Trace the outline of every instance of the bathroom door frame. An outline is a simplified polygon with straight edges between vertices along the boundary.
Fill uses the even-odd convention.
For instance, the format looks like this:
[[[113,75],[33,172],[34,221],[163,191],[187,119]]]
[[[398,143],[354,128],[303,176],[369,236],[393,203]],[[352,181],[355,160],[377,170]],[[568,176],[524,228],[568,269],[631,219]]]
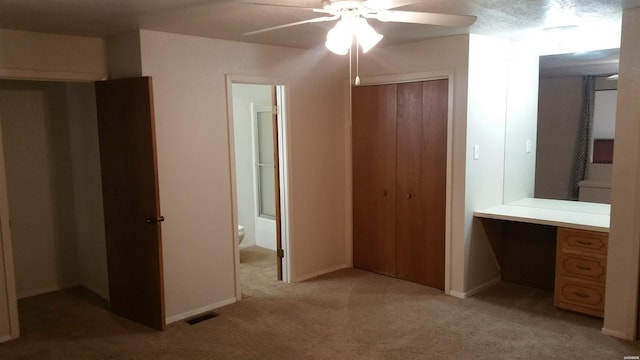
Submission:
[[[244,84],[265,85],[273,87],[272,99],[277,105],[276,127],[273,136],[277,136],[278,170],[279,185],[276,191],[277,202],[280,210],[276,225],[280,228],[279,235],[283,256],[276,261],[282,264],[281,281],[290,282],[291,276],[291,269],[290,232],[289,189],[291,184],[288,169],[289,160],[288,145],[289,125],[287,119],[288,107],[287,94],[288,82],[283,79],[251,76],[233,75],[228,74],[226,78],[227,94],[227,117],[229,152],[229,160],[231,172],[232,216],[232,230],[234,235],[233,252],[234,256],[236,297],[239,301],[241,297],[239,270],[239,249],[237,229],[238,223],[238,212],[236,178],[234,133],[233,110],[233,97],[232,84]]]

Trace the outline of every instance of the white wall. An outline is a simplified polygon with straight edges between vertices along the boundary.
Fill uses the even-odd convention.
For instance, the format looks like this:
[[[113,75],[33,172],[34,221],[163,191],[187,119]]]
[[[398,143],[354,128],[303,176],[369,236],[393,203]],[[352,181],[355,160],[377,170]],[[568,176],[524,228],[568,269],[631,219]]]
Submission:
[[[75,213],[75,228],[77,240],[79,282],[85,287],[104,298],[108,300],[108,282],[104,218],[102,196],[102,188],[95,95],[95,89],[93,83],[66,83],[68,119],[69,123],[72,170]]]
[[[517,55],[509,60],[509,64],[505,142],[504,189],[504,203],[534,196],[536,161],[537,126],[538,119],[539,56],[524,55]]]
[[[465,280],[464,295],[471,294],[478,288],[500,277],[499,270],[492,250],[480,222],[473,219],[473,211],[501,204],[503,200],[506,113],[507,109],[507,90],[510,49],[510,43],[505,40],[471,34],[469,46],[469,75],[468,86],[466,176],[465,199]],[[475,145],[479,145],[479,158],[474,160],[473,151]]]
[[[132,77],[138,77],[142,76],[142,63],[140,47],[140,33],[135,31],[111,37],[106,40],[108,73],[109,79],[125,78]]]
[[[226,74],[287,79],[288,127],[289,148],[292,280],[296,281],[346,266],[345,207],[345,132],[343,80],[346,76],[347,63],[345,58],[332,55],[324,49],[304,50],[250,44],[141,30],[142,71],[153,78],[161,209],[167,221],[163,224],[163,252],[167,322],[175,321],[199,309],[206,309],[235,301],[234,258],[231,194],[231,172],[227,120]]]
[[[271,107],[271,86],[267,85],[245,84],[233,84],[233,117],[235,154],[238,224],[245,226],[245,237],[241,246],[256,246],[256,217],[254,171],[254,142],[252,134],[252,123],[251,104]]]
[[[451,243],[450,254],[450,279],[446,279],[450,284],[451,293],[464,293],[465,279],[465,166],[466,151],[467,83],[469,49],[469,35],[463,35],[433,39],[411,44],[388,47],[374,48],[364,56],[360,56],[360,77],[364,79],[368,77],[382,77],[399,78],[411,79],[415,77],[411,74],[434,73],[445,74],[450,73],[454,75],[450,81],[449,86],[453,95],[453,99],[449,106],[451,110],[453,127],[449,129],[451,136],[450,171],[451,177],[448,185],[452,194],[448,216],[447,241]]]
[[[78,267],[77,240],[75,230],[75,213],[68,123],[66,118],[67,112],[66,89],[64,83],[21,82],[4,80],[0,84],[0,114],[3,130],[5,155],[17,293],[19,298],[48,292],[79,284]]]
[[[89,80],[100,80],[106,78],[106,53],[104,40],[96,38],[49,34],[0,29],[0,78],[9,79],[54,80],[84,81]]]
[[[635,339],[638,302],[638,288],[640,245],[640,224],[637,217],[640,212],[640,140],[640,103],[637,98],[640,93],[640,69],[638,65],[640,57],[640,8],[624,10],[622,24],[622,36],[620,56],[614,158],[612,185],[611,219],[607,267],[607,281],[605,305],[605,316],[603,333],[627,339]]]

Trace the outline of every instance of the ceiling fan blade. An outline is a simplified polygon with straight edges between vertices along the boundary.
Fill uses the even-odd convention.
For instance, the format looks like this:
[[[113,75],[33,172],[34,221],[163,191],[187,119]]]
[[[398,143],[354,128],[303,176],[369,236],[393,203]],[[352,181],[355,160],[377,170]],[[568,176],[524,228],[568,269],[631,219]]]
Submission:
[[[334,16],[328,16],[310,19],[276,26],[244,33],[243,35],[252,35],[270,31],[290,27],[310,23],[324,22],[329,21],[337,20],[341,16],[338,15]]]
[[[324,11],[324,9],[307,7],[301,6],[297,6],[281,4],[254,1],[250,0],[235,0],[238,2],[244,4],[263,6],[277,7],[291,9],[307,10],[316,11]]]
[[[464,15],[456,15],[436,13],[419,12],[401,11],[387,10],[374,14],[366,15],[366,17],[370,17],[385,22],[396,22],[422,24],[455,27],[465,27],[469,26],[475,22],[477,18],[476,16]]]
[[[422,0],[366,0],[362,2],[366,9],[377,10],[387,10],[391,9],[405,6],[414,4],[424,1]]]

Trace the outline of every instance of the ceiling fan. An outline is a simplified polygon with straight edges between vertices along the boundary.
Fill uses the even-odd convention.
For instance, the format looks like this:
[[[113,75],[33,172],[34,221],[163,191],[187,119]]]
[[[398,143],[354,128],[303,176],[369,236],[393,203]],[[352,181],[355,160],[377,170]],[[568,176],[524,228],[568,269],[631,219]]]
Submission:
[[[420,2],[422,0],[322,0],[320,8],[299,7],[287,5],[281,5],[264,3],[248,2],[255,5],[274,6],[307,10],[328,15],[305,20],[266,28],[245,33],[246,36],[304,24],[334,21],[338,21],[335,27],[328,32],[326,44],[328,49],[337,54],[346,55],[351,48],[354,38],[365,54],[382,39],[383,35],[379,34],[368,24],[367,19],[373,19],[384,22],[391,22],[421,24],[456,27],[467,27],[475,22],[476,16],[392,10],[396,8]]]

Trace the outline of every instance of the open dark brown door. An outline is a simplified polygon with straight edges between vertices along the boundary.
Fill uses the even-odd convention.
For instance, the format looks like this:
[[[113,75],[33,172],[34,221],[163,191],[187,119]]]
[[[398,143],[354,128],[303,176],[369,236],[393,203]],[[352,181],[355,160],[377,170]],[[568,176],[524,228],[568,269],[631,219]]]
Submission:
[[[160,222],[164,220],[160,213],[157,176],[155,133],[151,77],[102,81],[96,83],[96,92],[106,235],[110,305],[112,312],[116,314],[159,330],[164,330],[165,323]]]

